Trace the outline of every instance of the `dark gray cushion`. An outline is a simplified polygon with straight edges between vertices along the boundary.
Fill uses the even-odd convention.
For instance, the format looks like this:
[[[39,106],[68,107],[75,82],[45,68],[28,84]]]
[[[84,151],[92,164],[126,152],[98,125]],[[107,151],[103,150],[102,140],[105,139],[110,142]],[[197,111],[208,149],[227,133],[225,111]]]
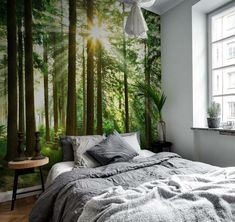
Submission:
[[[72,137],[67,136],[64,136],[60,137],[60,143],[62,150],[62,160],[63,162],[68,161],[74,161],[74,153],[72,143]]]
[[[139,154],[115,131],[113,134],[111,134],[104,140],[100,143],[92,147],[91,149],[87,150],[87,153],[97,160],[100,164],[105,165],[115,162],[123,162],[131,160],[133,158]]]

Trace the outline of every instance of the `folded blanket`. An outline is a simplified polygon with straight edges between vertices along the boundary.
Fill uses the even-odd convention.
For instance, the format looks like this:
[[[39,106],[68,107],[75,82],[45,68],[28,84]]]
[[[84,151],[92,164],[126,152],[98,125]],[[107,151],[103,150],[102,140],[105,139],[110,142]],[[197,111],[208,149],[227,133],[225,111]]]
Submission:
[[[218,222],[234,222],[235,190],[234,168],[228,168],[226,169],[221,169],[210,174],[198,175],[176,175],[164,180],[158,180],[146,183],[134,188],[125,190],[120,186],[114,187],[107,189],[99,195],[93,198],[87,202],[81,215],[77,222],[91,222],[95,221],[100,222],[117,222],[121,221],[130,222],[154,222],[158,221],[165,222]]]

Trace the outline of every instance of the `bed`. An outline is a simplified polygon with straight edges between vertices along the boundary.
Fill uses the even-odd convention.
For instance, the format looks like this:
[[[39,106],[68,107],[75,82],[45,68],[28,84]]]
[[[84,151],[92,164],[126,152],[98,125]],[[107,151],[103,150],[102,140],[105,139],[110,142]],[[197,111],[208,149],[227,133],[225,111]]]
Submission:
[[[75,166],[74,161],[64,161],[66,162],[61,162],[54,164],[48,174],[46,182],[46,187],[47,187],[52,184],[56,177],[63,173],[72,171]],[[148,150],[141,150],[140,153],[141,154],[137,157],[135,159],[147,157],[150,157],[156,154]]]
[[[155,154],[143,151],[143,155],[140,155],[128,161],[121,161],[95,167],[74,167],[72,162],[62,163],[52,168],[47,181],[47,188],[44,193],[40,196],[32,210],[29,217],[29,222],[41,222],[50,221],[54,222],[63,221],[72,221],[85,222],[96,221],[100,222],[111,221],[152,221],[171,222],[204,221],[208,222],[213,221],[218,221],[227,222],[234,221],[235,187],[235,168],[221,168],[198,162],[187,160],[174,153],[163,152]]]

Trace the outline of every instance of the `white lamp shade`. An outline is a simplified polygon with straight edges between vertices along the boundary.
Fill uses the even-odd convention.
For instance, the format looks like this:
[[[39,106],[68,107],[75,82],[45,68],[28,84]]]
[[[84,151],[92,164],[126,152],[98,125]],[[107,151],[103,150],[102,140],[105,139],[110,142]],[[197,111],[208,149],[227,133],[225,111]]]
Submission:
[[[128,16],[125,27],[125,32],[129,35],[144,37],[148,36],[146,34],[146,33],[148,30],[148,28],[144,18],[140,7],[136,4],[134,4],[131,9],[131,11],[129,15]]]
[[[132,5],[131,10],[128,16],[125,27],[125,32],[129,35],[131,35],[146,38],[148,29],[147,25],[142,12],[141,9],[141,7],[149,7],[153,5],[155,1],[156,0],[117,0],[119,1],[128,4]]]

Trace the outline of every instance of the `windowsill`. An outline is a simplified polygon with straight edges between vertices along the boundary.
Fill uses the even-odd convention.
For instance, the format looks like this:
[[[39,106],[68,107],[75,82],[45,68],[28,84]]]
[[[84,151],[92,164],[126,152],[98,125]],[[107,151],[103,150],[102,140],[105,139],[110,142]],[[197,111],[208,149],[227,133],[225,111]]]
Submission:
[[[200,127],[199,127],[191,127],[192,130],[207,131],[212,131],[219,132],[219,134],[224,135],[228,135],[235,136],[235,128],[231,129],[217,128]]]

